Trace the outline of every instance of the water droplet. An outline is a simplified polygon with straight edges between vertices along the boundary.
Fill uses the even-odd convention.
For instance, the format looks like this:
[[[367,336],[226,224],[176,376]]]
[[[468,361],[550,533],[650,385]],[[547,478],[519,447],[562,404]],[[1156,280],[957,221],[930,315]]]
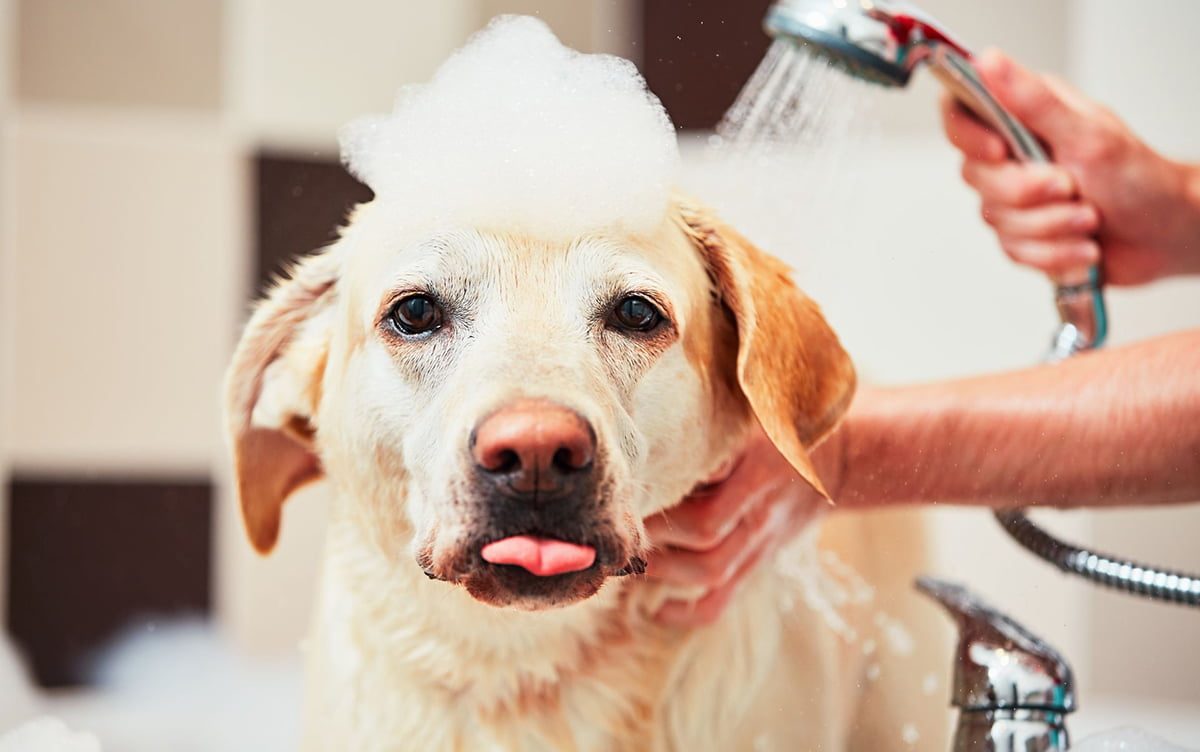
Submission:
[[[925,695],[931,695],[936,692],[938,685],[938,681],[935,675],[931,674],[927,674],[922,683],[922,690]]]

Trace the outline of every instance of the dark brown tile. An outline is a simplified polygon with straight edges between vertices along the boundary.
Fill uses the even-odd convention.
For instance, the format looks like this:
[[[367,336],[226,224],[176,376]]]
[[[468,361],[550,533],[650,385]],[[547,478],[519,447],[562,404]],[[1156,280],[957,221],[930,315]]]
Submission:
[[[642,70],[650,88],[662,101],[677,127],[681,129],[704,129],[714,127],[765,54],[769,41],[762,29],[762,21],[771,0],[748,0],[742,3],[723,0],[688,0],[684,2],[664,2],[660,0],[642,0]]]
[[[256,235],[257,261],[256,294],[263,290],[264,285],[286,268],[290,261],[330,243],[352,207],[373,197],[371,190],[352,177],[337,161],[264,154],[256,159],[257,226]]]
[[[212,485],[208,479],[166,478],[149,480],[17,476],[9,482],[7,618],[9,632],[30,661],[37,682],[48,688],[82,683],[90,658],[123,630],[145,619],[208,614],[211,605]]]

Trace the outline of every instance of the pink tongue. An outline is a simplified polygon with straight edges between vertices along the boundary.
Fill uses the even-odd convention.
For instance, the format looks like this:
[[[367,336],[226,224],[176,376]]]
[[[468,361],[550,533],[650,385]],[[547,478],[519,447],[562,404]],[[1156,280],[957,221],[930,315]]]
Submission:
[[[520,535],[499,540],[483,546],[481,554],[485,561],[495,564],[519,566],[538,576],[550,576],[587,569],[594,563],[596,554],[594,548],[551,539]]]

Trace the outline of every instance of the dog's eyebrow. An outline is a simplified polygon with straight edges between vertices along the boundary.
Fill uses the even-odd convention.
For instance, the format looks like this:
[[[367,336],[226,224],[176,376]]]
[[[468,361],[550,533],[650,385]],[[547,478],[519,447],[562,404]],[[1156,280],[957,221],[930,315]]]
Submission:
[[[388,313],[399,296],[411,292],[427,292],[439,298],[460,296],[465,290],[445,289],[442,271],[448,269],[461,269],[467,266],[468,259],[462,248],[468,240],[467,233],[463,231],[448,231],[424,239],[410,248],[410,252],[419,256],[419,261],[394,274],[384,287],[373,316],[375,325],[379,323]]]
[[[461,231],[445,231],[424,239],[417,244],[413,251],[432,257],[440,265],[446,262],[448,258],[458,255],[457,251],[466,243],[465,233]]]

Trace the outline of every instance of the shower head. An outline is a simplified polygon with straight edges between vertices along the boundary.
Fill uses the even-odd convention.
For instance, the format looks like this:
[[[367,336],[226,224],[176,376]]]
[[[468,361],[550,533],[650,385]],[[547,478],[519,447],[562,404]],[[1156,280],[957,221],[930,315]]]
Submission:
[[[917,65],[924,63],[961,102],[1002,134],[1017,157],[1025,161],[1049,161],[1041,144],[997,102],[984,85],[971,62],[971,53],[950,35],[941,24],[914,6],[897,0],[778,0],[769,10],[764,22],[767,33],[777,40],[789,40],[855,78],[890,87],[905,87]]]
[[[931,18],[912,6],[884,0],[780,0],[767,11],[766,27],[769,35],[802,44],[805,48],[855,77],[886,86],[905,86],[919,63],[943,46],[969,60],[971,56]]]
[[[931,18],[912,6],[884,0],[780,0],[771,7],[765,20],[766,31],[773,37],[792,40],[851,75],[860,79],[890,87],[904,87],[916,65],[944,46],[967,59],[971,56]]]

